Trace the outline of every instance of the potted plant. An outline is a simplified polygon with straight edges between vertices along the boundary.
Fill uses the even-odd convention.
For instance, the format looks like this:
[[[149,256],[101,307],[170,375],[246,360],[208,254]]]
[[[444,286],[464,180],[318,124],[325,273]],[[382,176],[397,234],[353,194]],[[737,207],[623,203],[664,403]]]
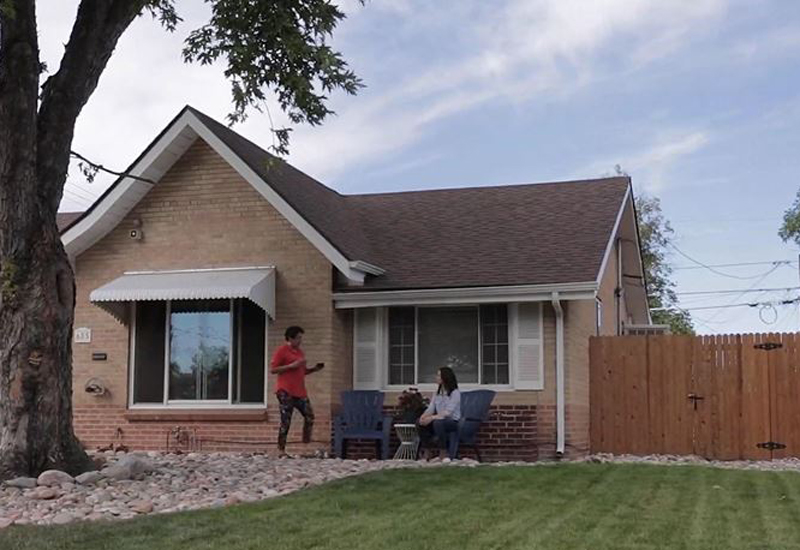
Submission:
[[[397,410],[395,416],[395,423],[415,424],[428,406],[430,400],[423,396],[416,388],[412,387],[402,392],[398,399]]]

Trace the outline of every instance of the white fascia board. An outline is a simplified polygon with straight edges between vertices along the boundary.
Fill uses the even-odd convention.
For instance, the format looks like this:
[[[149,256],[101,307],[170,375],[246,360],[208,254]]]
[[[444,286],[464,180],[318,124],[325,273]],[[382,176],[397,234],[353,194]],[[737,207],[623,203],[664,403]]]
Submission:
[[[70,258],[74,258],[97,242],[115,227],[153,186],[153,184],[131,177],[125,177],[115,185],[111,192],[102,199],[87,216],[62,234],[62,241]],[[128,173],[138,177],[148,177],[148,172],[160,172],[159,177],[168,169],[164,161],[170,159],[174,162],[181,155],[169,150],[175,145],[179,143],[184,152],[195,139],[182,133],[188,126],[188,112],[182,115],[164,134],[145,156],[130,169]],[[158,166],[158,170],[153,170],[153,166]]]
[[[359,284],[363,284],[366,272],[357,268],[338,250],[326,239],[303,217],[221,140],[196,117],[192,113],[187,112],[189,124],[198,134],[205,141],[249,183],[321,253],[348,279]]]
[[[601,281],[611,254],[613,250],[615,242],[615,237],[617,236],[625,209],[631,196],[631,187],[630,183],[628,185],[615,221],[611,234],[609,238],[601,265],[598,273],[596,282],[599,287]]]
[[[551,301],[553,292],[558,292],[561,300],[585,300],[594,299],[597,294],[597,284],[593,282],[550,285],[528,285],[508,286],[404,290],[386,291],[340,292],[332,294],[336,309],[346,309],[391,306],[469,304],[523,302]]]
[[[357,260],[355,261],[350,261],[349,264],[353,269],[369,274],[374,275],[381,275],[385,273],[384,269],[380,267],[361,260]]]

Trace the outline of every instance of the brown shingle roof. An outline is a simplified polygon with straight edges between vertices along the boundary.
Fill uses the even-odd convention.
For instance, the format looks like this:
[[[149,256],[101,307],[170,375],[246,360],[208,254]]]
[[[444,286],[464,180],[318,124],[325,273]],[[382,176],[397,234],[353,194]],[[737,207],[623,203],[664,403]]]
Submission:
[[[629,183],[628,177],[584,181],[367,195],[348,197],[348,202],[359,211],[371,243],[370,261],[387,270],[383,276],[368,279],[365,289],[395,289],[587,282],[597,280],[604,253]]]
[[[569,182],[343,196],[282,161],[208,116],[191,109],[207,126],[325,237],[349,259],[366,261],[387,270],[384,275],[368,278],[363,288],[349,287],[344,290],[396,289],[582,282],[595,281],[629,182],[629,178],[621,177]]]
[[[368,277],[364,286],[341,288],[347,291],[588,282],[597,280],[603,257],[630,181],[626,176],[583,181],[359,195],[341,195],[267,152],[213,119],[190,107],[186,107],[349,260],[362,260],[386,269],[386,274]],[[63,230],[76,221],[80,213],[59,214],[59,227]]]

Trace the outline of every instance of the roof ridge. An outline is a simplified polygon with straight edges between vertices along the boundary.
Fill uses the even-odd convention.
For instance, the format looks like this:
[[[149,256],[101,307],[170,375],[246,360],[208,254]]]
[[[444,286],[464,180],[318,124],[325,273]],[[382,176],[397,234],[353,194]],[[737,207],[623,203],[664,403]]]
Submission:
[[[390,191],[386,192],[368,193],[359,193],[340,195],[346,198],[379,197],[394,195],[404,195],[411,194],[456,192],[486,190],[511,189],[518,189],[532,187],[579,185],[607,183],[623,183],[630,184],[631,180],[630,176],[615,176],[611,177],[602,177],[578,180],[569,180],[550,182],[538,182],[495,184],[486,185],[423,189]]]
[[[203,124],[213,125],[223,132],[227,133],[236,139],[244,142],[249,146],[253,147],[260,153],[302,175],[305,179],[309,180],[326,191],[340,197],[346,196],[334,189],[328,186],[297,168],[281,157],[269,152],[253,141],[212,117],[195,108],[188,104],[185,109],[190,111],[196,116],[201,116]]]

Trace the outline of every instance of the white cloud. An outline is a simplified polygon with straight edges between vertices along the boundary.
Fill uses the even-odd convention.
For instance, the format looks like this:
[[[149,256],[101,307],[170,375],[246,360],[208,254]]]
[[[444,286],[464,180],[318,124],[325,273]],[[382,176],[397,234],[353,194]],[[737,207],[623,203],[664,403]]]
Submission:
[[[733,47],[732,52],[741,60],[747,62],[760,61],[767,57],[783,56],[796,54],[800,49],[800,30],[794,26],[787,26],[772,29],[741,41]]]
[[[433,123],[489,104],[525,102],[538,97],[561,97],[588,87],[596,78],[613,78],[614,72],[624,72],[661,58],[688,44],[687,35],[692,32],[706,32],[709,23],[724,14],[726,3],[722,0],[673,0],[667,3],[644,0],[597,0],[588,8],[584,0],[518,0],[505,3],[499,11],[494,3],[464,19],[426,7],[422,13],[400,8],[393,16],[440,21],[438,32],[451,33],[458,29],[460,43],[471,45],[462,55],[443,64],[417,59],[420,70],[385,90],[368,89],[358,98],[339,104],[339,116],[319,128],[298,130],[291,159],[294,163],[329,181],[345,170],[361,163],[390,162],[392,155],[420,139]],[[354,17],[368,17],[368,9]]]
[[[666,135],[657,136],[648,146],[640,150],[618,156],[607,156],[603,159],[595,161],[577,172],[573,177],[595,177],[609,175],[613,173],[614,166],[619,166],[634,178],[638,188],[651,193],[657,193],[665,189],[669,182],[670,172],[678,162],[696,153],[708,145],[710,141],[709,132],[701,130],[692,130],[688,131],[673,131]]]
[[[332,185],[345,170],[390,165],[400,152],[427,136],[440,121],[497,104],[522,104],[535,98],[560,99],[587,88],[598,78],[612,79],[690,44],[691,33],[703,33],[724,14],[728,0],[593,0],[509,0],[503,3],[406,1],[359,3],[348,0],[343,4],[350,17],[337,32],[335,44],[345,44],[344,57],[360,61],[354,67],[370,85],[356,98],[337,94],[332,105],[339,114],[318,128],[298,127],[293,136],[291,162]],[[180,57],[183,37],[205,20],[207,5],[183,3],[179,7],[185,21],[173,35],[166,32],[147,15],[137,20],[122,38],[96,91],[81,116],[76,127],[75,150],[118,170],[127,166],[182,106],[188,103],[221,120],[230,109],[229,88],[220,68],[184,64]],[[55,71],[78,4],[77,0],[44,0],[39,3],[40,46],[51,71]],[[266,117],[257,114],[236,129],[264,146],[272,142]],[[113,178],[106,177],[91,186],[99,194]],[[372,33],[377,21],[387,27],[380,36]],[[281,125],[283,117],[273,109],[276,124]],[[392,59],[391,69],[386,66],[387,55]]]

